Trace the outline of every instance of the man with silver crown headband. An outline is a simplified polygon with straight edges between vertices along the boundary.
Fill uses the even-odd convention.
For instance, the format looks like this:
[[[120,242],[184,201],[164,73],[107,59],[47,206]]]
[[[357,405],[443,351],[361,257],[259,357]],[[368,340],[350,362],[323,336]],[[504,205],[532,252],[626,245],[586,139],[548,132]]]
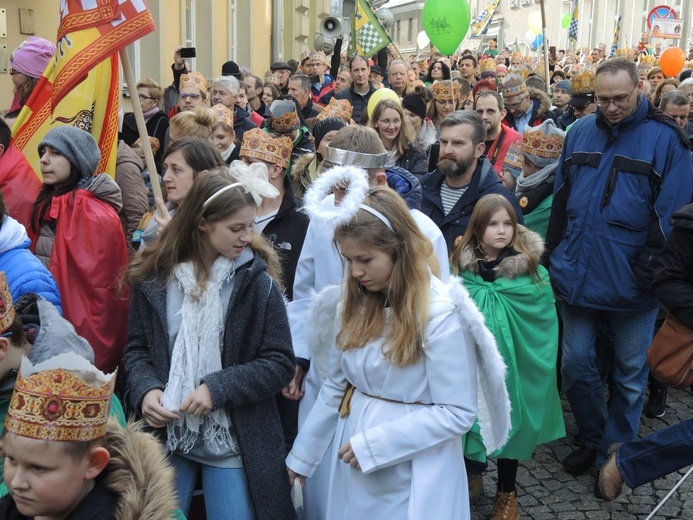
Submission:
[[[395,228],[385,215],[376,209],[364,204],[365,197],[374,184],[371,172],[366,171],[361,165],[372,167],[381,160],[377,154],[363,154],[346,150],[336,149],[327,155],[331,161],[340,160],[347,164],[334,167],[321,175],[307,192],[305,207],[311,218],[311,226],[321,225],[320,230],[324,232],[323,241],[332,241],[330,230],[334,230],[352,219],[359,210],[364,210],[377,218],[395,234]],[[473,342],[478,365],[479,402],[478,413],[485,444],[501,446],[505,443],[510,426],[510,406],[505,383],[505,368],[492,335],[485,326],[482,316],[464,288],[458,281],[450,281],[444,289],[459,309],[460,325]],[[342,263],[338,268],[337,284],[329,287],[317,287],[321,292],[313,297],[311,302],[298,306],[304,302],[295,301],[288,307],[293,338],[302,332],[300,339],[312,356],[306,391],[301,404],[301,414],[303,421],[315,401],[317,393],[327,374],[327,362],[337,330],[339,304],[342,300]],[[304,506],[307,520],[327,518],[328,496],[331,503],[336,498],[330,495],[331,478],[335,475],[333,467],[339,461],[328,454],[334,452],[333,439],[321,441],[315,448],[303,438],[299,428],[299,440],[287,460],[287,465],[298,474],[307,469],[305,461],[312,459],[304,450],[326,453],[321,463],[312,467],[304,489]],[[328,263],[324,254],[315,267]],[[459,473],[464,478],[464,463],[460,460]],[[306,332],[305,323],[312,323],[311,330]],[[340,254],[333,246],[334,255]],[[319,280],[327,283],[324,276]]]
[[[307,344],[309,309],[312,297],[325,288],[342,282],[344,272],[340,254],[332,245],[334,226],[327,221],[312,218],[308,228],[296,271],[294,282],[294,301],[289,304],[289,316],[292,332],[292,339],[297,360],[297,374],[291,385],[284,390],[285,397],[300,400],[298,421],[299,429],[313,405],[326,373],[316,366],[311,367],[310,361],[311,357]],[[438,227],[418,210],[421,202],[421,190],[418,180],[407,171],[397,167],[385,168],[386,152],[374,129],[360,126],[349,126],[339,130],[325,152],[326,170],[333,166],[344,165],[360,166],[368,173],[368,186],[387,185],[401,195],[410,208],[411,213],[423,233],[432,242],[435,255],[440,266],[440,276],[443,281],[447,281],[449,275],[447,246]],[[324,518],[326,503],[326,488],[329,464],[325,462],[318,471],[318,477],[311,479],[305,491],[305,507],[309,518]],[[320,204],[328,209],[344,203],[344,190],[335,189],[333,194],[323,200]],[[301,389],[304,376],[306,382]]]

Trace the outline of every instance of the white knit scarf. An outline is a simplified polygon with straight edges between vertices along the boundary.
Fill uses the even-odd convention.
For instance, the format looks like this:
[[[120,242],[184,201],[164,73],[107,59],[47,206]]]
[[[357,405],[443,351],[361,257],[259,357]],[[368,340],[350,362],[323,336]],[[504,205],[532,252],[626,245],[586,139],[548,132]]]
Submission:
[[[168,382],[162,400],[162,406],[181,415],[180,419],[169,422],[167,426],[167,447],[169,451],[189,452],[194,446],[201,432],[203,441],[217,447],[230,446],[236,451],[230,432],[230,421],[223,407],[204,416],[197,417],[179,412],[180,405],[200,384],[204,376],[221,370],[221,339],[224,322],[223,309],[220,293],[222,285],[234,276],[236,263],[220,255],[214,263],[204,291],[200,289],[192,262],[185,262],[174,266],[174,275],[184,292],[183,304],[180,311],[182,315],[181,325],[173,349]]]

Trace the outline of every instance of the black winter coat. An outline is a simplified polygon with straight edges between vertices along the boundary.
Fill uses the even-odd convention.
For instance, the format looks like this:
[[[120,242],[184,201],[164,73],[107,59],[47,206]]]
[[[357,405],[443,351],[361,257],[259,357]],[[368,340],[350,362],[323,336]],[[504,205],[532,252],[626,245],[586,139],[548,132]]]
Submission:
[[[236,269],[233,291],[225,318],[222,346],[222,371],[207,375],[204,381],[210,391],[214,411],[224,407],[230,414],[238,440],[255,513],[258,520],[296,519],[290,495],[290,488],[284,460],[285,448],[281,424],[274,398],[293,378],[295,370],[290,331],[283,297],[278,286],[266,272],[266,263],[256,255],[254,260]],[[145,281],[134,283],[132,287],[127,345],[125,349],[123,363],[126,375],[126,403],[140,416],[143,397],[152,389],[165,389],[170,368],[169,339],[166,327],[166,277],[153,275]]]
[[[500,194],[510,201],[515,209],[518,223],[523,224],[522,211],[517,199],[501,182],[493,167],[486,157],[482,156],[477,162],[477,167],[468,188],[447,216],[444,212],[440,192],[441,186],[444,181],[444,175],[436,170],[423,177],[421,181],[423,192],[423,199],[421,211],[435,222],[441,230],[446,241],[449,251],[453,251],[456,238],[463,235],[467,228],[474,208],[478,200],[486,194]]]
[[[402,168],[415,175],[423,175],[428,173],[428,156],[427,151],[421,149],[412,144],[409,144],[404,154],[396,161],[395,166]]]
[[[369,91],[364,95],[359,94],[355,92],[353,84],[347,89],[343,89],[333,97],[339,100],[345,99],[349,101],[353,108],[352,119],[357,123],[360,121],[362,112],[366,109],[371,96],[376,90],[372,83],[369,82]]]
[[[653,284],[654,294],[667,309],[677,318],[693,330],[693,204],[689,204],[672,214],[671,220],[672,230],[666,245],[661,252],[656,265]]]
[[[169,127],[169,121],[166,113],[160,110],[149,119],[146,124],[147,132],[150,137],[154,137],[159,140],[159,148],[154,157],[157,166],[157,170],[161,171],[161,166],[165,145],[166,134]],[[123,125],[120,137],[127,145],[131,146],[140,138],[137,128],[134,113],[126,113],[123,119]]]

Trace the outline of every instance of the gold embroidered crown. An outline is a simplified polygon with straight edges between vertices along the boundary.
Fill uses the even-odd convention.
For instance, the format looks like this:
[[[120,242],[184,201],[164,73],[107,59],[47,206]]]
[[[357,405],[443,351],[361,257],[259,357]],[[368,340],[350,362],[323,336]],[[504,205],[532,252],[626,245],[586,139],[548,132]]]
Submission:
[[[455,87],[453,82],[449,80],[445,80],[441,81],[436,81],[431,85],[431,89],[433,93],[433,99],[440,101],[453,101],[457,98],[459,98],[459,95],[455,96],[454,93]]]
[[[572,88],[572,94],[593,94],[595,91],[595,69],[591,67],[584,67],[583,69],[573,74],[571,78]]]
[[[268,163],[277,164],[286,169],[289,164],[291,155],[293,148],[293,143],[291,139],[285,136],[276,138],[271,137],[267,132],[258,128],[254,128],[245,132],[243,136],[240,152],[240,157],[245,157],[254,158]]]
[[[517,170],[521,170],[523,161],[522,148],[520,141],[516,141],[510,145],[505,158],[503,165],[510,168]]]
[[[13,304],[12,298],[4,272],[0,272],[0,333],[3,333],[9,329],[15,319],[16,313]]]
[[[639,60],[638,65],[638,69],[646,71],[655,66],[655,61],[654,56],[648,54],[646,55],[642,55]]]
[[[626,48],[621,48],[616,50],[616,56],[619,57],[627,57],[628,53],[628,49]]]
[[[179,87],[181,91],[183,88],[192,87],[199,89],[202,92],[207,93],[207,82],[205,78],[201,73],[197,72],[190,72],[190,73],[181,75]]]
[[[271,130],[277,133],[289,133],[299,127],[300,121],[294,102],[290,100],[275,100],[270,107],[271,117]]]
[[[326,56],[324,52],[320,51],[313,51],[309,53],[309,57],[311,61],[316,60],[318,60],[322,62],[322,63],[326,63]]]
[[[73,353],[57,356],[35,366],[26,358],[23,359],[21,369],[16,381],[5,424],[5,430],[20,436],[39,440],[69,442],[86,442],[100,438],[105,435],[115,380],[115,374],[107,375],[99,371],[85,359]],[[57,368],[57,366],[71,366],[72,368]]]
[[[491,58],[487,59],[483,59],[479,60],[479,64],[480,70],[482,74],[486,72],[491,72],[495,73],[497,68],[495,60]]]
[[[319,121],[329,117],[335,117],[349,124],[353,113],[353,107],[348,100],[338,100],[332,96],[328,105],[318,114],[317,119]]]
[[[519,95],[525,93],[527,89],[524,78],[516,73],[513,73],[506,76],[503,82],[501,89],[503,97],[506,98]]]
[[[232,111],[224,105],[220,104],[216,104],[211,107],[211,109],[217,117],[218,121],[224,123],[232,129],[234,128],[234,115]]]
[[[300,58],[300,62],[301,64],[307,59],[310,57],[310,50],[307,49],[302,52]]]
[[[546,158],[557,159],[560,155],[563,146],[564,138],[556,134],[548,135],[540,130],[526,130],[523,135],[522,146],[522,152],[540,157]]]

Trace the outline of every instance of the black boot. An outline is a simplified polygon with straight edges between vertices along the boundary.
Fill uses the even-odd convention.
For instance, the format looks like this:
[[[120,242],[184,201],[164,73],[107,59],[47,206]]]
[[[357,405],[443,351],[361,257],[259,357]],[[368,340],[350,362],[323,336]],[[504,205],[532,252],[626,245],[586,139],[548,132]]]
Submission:
[[[660,418],[665,415],[665,411],[667,398],[667,389],[665,388],[660,389],[651,387],[650,389],[648,401],[644,409],[645,415],[650,418]]]

